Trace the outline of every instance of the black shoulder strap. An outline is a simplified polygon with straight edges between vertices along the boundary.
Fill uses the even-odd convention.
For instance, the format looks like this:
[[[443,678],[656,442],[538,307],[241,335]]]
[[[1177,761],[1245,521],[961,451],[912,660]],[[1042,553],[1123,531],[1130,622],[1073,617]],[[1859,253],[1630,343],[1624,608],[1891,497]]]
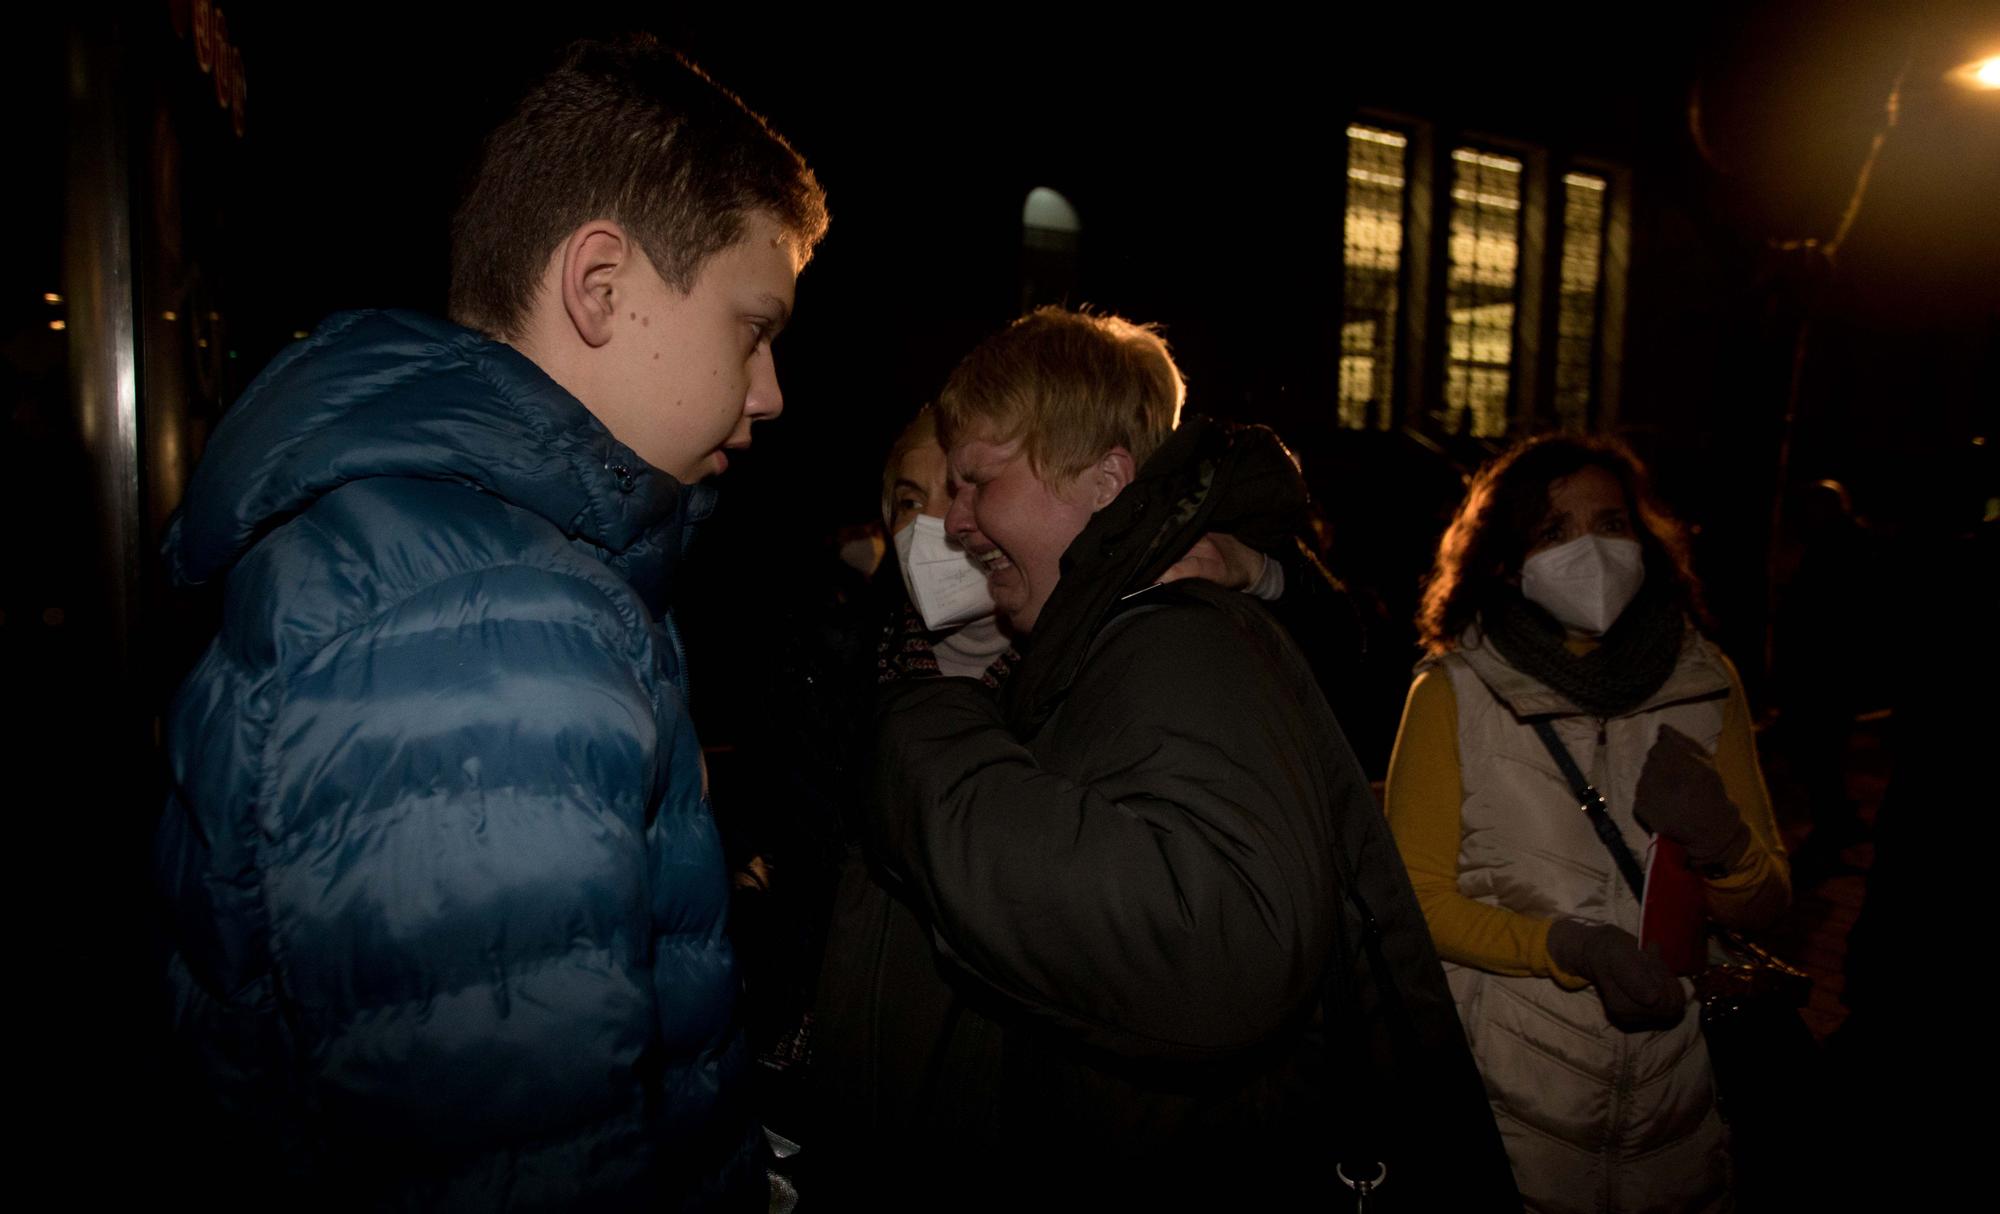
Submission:
[[[1644,875],[1639,862],[1625,842],[1616,825],[1610,818],[1603,797],[1587,780],[1566,747],[1562,743],[1548,719],[1542,718],[1533,722],[1534,730],[1559,767],[1579,802],[1579,807],[1585,814],[1635,897],[1643,901]]]

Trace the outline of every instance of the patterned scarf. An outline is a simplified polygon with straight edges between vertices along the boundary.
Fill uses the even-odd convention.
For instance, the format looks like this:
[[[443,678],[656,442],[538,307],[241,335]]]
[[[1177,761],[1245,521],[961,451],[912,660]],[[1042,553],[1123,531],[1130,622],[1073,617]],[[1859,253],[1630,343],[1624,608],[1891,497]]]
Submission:
[[[924,627],[921,615],[913,605],[905,603],[901,613],[887,622],[878,644],[877,683],[888,683],[910,678],[941,677],[933,648],[952,634],[952,629],[933,632]],[[1021,659],[1017,651],[1009,645],[980,676],[981,683],[992,689],[998,689]]]

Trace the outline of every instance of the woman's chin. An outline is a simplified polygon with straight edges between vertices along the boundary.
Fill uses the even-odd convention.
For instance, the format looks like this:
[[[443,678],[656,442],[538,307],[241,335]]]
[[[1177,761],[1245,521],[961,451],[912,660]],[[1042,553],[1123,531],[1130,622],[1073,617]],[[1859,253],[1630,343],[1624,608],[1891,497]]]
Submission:
[[[996,614],[1004,631],[1014,636],[1025,636],[1032,630],[1039,613],[1041,603],[1028,601],[1027,596],[1009,596],[1004,598],[996,595]]]

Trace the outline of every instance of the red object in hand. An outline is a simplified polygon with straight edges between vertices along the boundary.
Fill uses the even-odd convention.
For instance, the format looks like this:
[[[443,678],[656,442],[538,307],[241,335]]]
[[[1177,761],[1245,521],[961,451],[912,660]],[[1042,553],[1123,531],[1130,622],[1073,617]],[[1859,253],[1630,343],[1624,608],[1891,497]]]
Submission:
[[[1654,834],[1647,850],[1646,882],[1639,939],[1641,947],[1656,946],[1660,957],[1676,975],[1691,976],[1706,968],[1705,929],[1705,903],[1701,878],[1688,864],[1686,848],[1664,834]]]

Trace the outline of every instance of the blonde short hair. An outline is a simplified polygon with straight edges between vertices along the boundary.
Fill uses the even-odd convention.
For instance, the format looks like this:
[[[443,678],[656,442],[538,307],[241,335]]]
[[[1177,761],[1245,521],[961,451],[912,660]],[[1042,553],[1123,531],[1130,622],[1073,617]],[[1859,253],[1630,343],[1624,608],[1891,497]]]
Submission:
[[[1001,444],[1019,440],[1036,475],[1047,482],[1077,475],[1114,446],[1124,446],[1141,467],[1176,426],[1185,395],[1185,383],[1157,329],[1115,316],[1044,307],[1021,317],[976,347],[955,369],[941,393],[937,406],[939,438],[946,447],[973,437]]]

